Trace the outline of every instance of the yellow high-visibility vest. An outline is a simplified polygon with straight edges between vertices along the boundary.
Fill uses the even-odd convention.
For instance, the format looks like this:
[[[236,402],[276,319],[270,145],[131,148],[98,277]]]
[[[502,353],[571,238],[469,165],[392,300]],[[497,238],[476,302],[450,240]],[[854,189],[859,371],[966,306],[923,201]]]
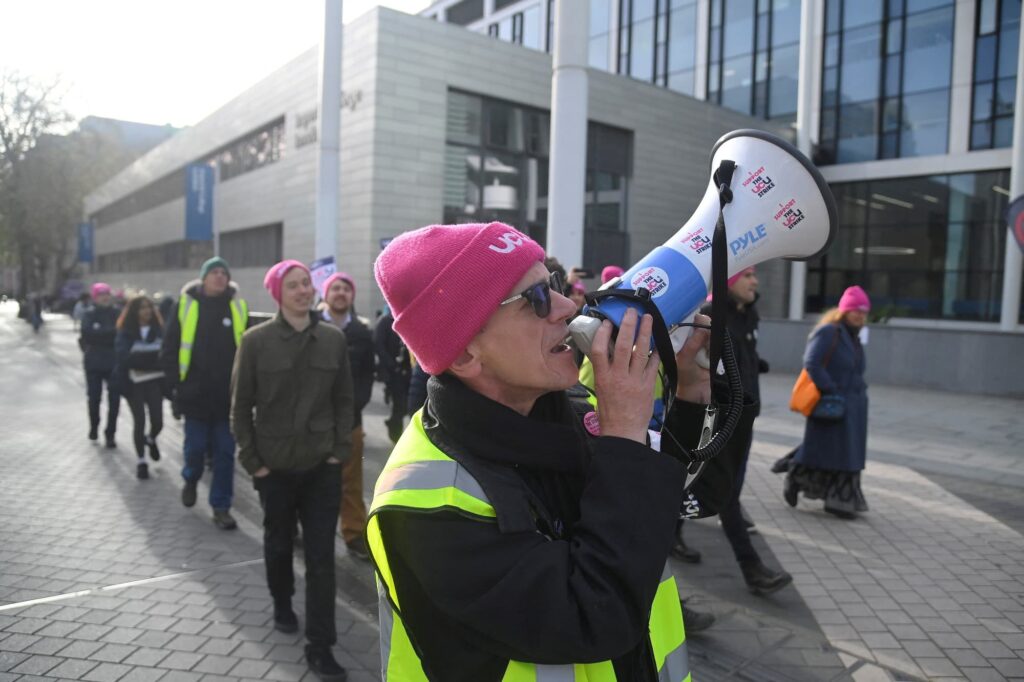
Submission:
[[[198,300],[185,292],[179,301],[178,310],[178,319],[181,331],[181,336],[178,356],[179,364],[179,377],[182,382],[186,379],[191,362],[193,348],[197,330],[199,315],[199,309]],[[242,336],[245,331],[248,317],[248,308],[245,300],[237,297],[231,300],[229,305],[231,313],[233,333],[236,349],[240,346]]]
[[[425,434],[421,420],[422,412],[417,412],[394,449],[376,485],[367,528],[368,545],[377,570],[381,641],[382,671],[384,682],[424,682],[428,680],[402,620],[400,606],[378,521],[378,512],[398,508],[406,513],[430,513],[442,509],[456,510],[464,517],[482,522],[495,522],[496,513],[479,483],[466,469],[435,446]],[[666,566],[652,605],[649,627],[649,635],[660,682],[691,682],[680,602],[674,578]],[[556,665],[546,665],[510,660],[501,682],[616,682],[612,661]]]

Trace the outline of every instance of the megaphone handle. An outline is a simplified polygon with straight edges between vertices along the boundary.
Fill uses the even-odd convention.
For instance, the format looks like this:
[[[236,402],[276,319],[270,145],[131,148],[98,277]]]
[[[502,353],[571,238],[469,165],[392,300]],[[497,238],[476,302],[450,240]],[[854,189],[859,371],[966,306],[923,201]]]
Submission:
[[[736,164],[730,160],[723,160],[713,175],[719,194],[720,208],[713,235],[712,246],[712,325],[710,347],[710,367],[717,368],[722,357],[723,338],[726,331],[726,319],[728,315],[727,294],[728,263],[727,238],[724,211],[725,206],[732,201],[733,196],[730,187]]]

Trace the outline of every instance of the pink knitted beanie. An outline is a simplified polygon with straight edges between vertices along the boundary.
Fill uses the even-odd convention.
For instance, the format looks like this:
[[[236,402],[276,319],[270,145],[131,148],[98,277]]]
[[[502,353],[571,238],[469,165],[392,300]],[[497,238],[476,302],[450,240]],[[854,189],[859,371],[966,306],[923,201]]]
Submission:
[[[838,307],[841,312],[858,311],[868,312],[871,306],[869,297],[861,287],[856,285],[848,288],[843,293],[839,302]]]
[[[322,298],[326,299],[328,291],[333,283],[340,280],[349,284],[352,289],[353,299],[356,292],[356,287],[354,281],[350,275],[344,272],[339,271],[332,274],[325,280],[322,286],[321,295]]]
[[[531,266],[545,258],[544,250],[534,241],[511,226],[498,222],[487,224],[432,225],[402,234],[389,244],[374,263],[375,278],[394,316],[394,328],[426,372],[435,375],[444,372],[467,346]]]
[[[601,274],[601,278],[602,284],[604,284],[611,280],[624,274],[624,271],[620,266],[610,265],[603,268]]]
[[[306,265],[300,261],[289,259],[280,262],[272,266],[267,272],[264,279],[264,286],[278,305],[281,303],[281,291],[283,279],[289,270],[297,267],[303,269],[309,276],[309,271]]]

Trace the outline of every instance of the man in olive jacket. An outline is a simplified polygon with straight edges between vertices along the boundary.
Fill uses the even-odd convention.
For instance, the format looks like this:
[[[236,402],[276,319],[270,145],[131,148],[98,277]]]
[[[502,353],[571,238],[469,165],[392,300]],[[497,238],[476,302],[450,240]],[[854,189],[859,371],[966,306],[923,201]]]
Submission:
[[[344,334],[330,324],[323,324],[311,309],[314,291],[308,269],[299,261],[287,260],[272,267],[263,282],[281,308],[274,320],[247,331],[236,354],[232,377],[231,427],[240,448],[239,461],[252,476],[264,513],[264,552],[268,586],[274,601],[274,626],[286,634],[298,630],[298,620],[291,606],[294,583],[292,557],[296,520],[302,524],[306,569],[306,658],[311,671],[326,682],[342,682],[347,677],[330,652],[336,641],[335,617],[334,528],[339,514],[342,463],[349,457],[354,409],[353,383]]]

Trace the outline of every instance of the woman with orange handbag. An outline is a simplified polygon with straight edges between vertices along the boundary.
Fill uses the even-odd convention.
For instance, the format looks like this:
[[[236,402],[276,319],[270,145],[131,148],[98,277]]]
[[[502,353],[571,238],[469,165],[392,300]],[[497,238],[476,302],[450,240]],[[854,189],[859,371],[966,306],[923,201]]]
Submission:
[[[796,450],[784,483],[784,497],[789,506],[796,507],[800,491],[809,499],[823,499],[825,511],[844,519],[854,519],[857,513],[869,510],[860,487],[860,473],[865,468],[868,409],[867,387],[864,378],[865,358],[859,335],[866,322],[871,302],[862,287],[852,286],[845,290],[837,307],[826,312],[810,335],[804,356],[804,369],[821,396],[807,418],[803,443]]]

